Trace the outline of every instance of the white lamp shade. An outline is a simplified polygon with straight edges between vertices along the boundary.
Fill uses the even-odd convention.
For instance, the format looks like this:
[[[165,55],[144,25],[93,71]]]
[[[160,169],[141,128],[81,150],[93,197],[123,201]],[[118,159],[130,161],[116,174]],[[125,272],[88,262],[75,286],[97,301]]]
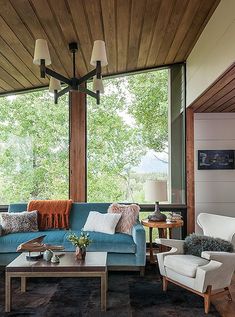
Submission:
[[[145,194],[145,200],[148,201],[156,202],[163,201],[167,201],[167,181],[153,180],[147,180],[144,186]]]
[[[37,39],[35,45],[34,56],[33,63],[37,65],[40,65],[42,59],[46,60],[45,61],[45,64],[46,66],[51,64],[51,60],[49,51],[47,41],[43,39]]]
[[[90,63],[92,66],[96,66],[96,62],[99,61],[101,62],[101,66],[105,66],[108,65],[107,57],[106,53],[105,42],[101,40],[94,41],[94,42],[91,59]]]
[[[104,92],[104,88],[102,79],[97,79],[97,78],[95,75],[93,78],[93,90],[94,92],[99,91],[102,95]]]
[[[55,90],[59,91],[60,89],[61,91],[61,85],[60,81],[52,77],[50,77],[49,90],[49,92],[54,93]]]

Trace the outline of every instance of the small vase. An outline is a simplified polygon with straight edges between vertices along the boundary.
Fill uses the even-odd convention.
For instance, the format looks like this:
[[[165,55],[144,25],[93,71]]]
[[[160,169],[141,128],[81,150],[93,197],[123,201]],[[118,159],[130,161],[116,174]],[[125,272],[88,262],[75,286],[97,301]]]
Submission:
[[[53,252],[49,249],[47,249],[43,254],[43,259],[48,262],[50,262],[53,255]]]
[[[76,253],[75,251],[76,257],[79,261],[80,260],[84,261],[85,260],[86,252],[86,247],[76,247]]]

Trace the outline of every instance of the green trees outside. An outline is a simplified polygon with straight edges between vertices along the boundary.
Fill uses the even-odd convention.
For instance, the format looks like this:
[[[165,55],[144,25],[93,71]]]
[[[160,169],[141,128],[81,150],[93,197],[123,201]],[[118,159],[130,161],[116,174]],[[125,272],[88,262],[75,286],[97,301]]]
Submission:
[[[157,152],[165,150],[167,146],[168,136],[168,70],[149,72],[113,79],[105,80],[105,95],[101,97],[101,105],[96,105],[95,100],[88,97],[88,201],[130,201],[144,202],[144,196],[143,187],[144,181],[148,178],[155,178],[160,175],[145,173],[138,174],[132,169],[140,163],[142,157],[150,150]]]
[[[33,198],[45,199],[50,198],[68,198],[68,133],[69,129],[68,112],[68,100],[64,98],[59,105],[54,105],[53,100],[47,91],[41,91],[17,96],[15,99],[7,98],[0,98],[0,201],[2,205],[11,202],[27,201]]]
[[[106,202],[117,201],[143,201],[143,185],[145,178],[156,177],[155,173],[149,174],[138,174],[132,168],[139,165],[142,157],[150,150],[163,151],[167,148],[168,128],[168,118],[167,114],[168,104],[167,96],[168,76],[168,70],[149,72],[136,75],[105,80],[105,94],[101,99],[101,104],[97,105],[94,99],[88,97],[88,122],[87,126],[88,140],[88,201]],[[68,197],[68,151],[69,125],[68,96],[64,96],[57,105],[53,105],[53,98],[45,91],[18,95],[14,100],[4,97],[0,98],[0,204],[18,201],[27,201],[33,198],[51,199]]]

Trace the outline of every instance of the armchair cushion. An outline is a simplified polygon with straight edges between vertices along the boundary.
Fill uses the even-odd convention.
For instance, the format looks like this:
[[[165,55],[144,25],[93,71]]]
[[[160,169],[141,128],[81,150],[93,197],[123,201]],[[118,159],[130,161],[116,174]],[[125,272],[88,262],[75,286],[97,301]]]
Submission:
[[[189,277],[195,278],[197,269],[198,267],[203,266],[209,263],[209,261],[203,258],[191,255],[185,255],[178,254],[174,255],[171,255],[165,256],[164,262],[164,266],[182,275]]]
[[[202,252],[205,251],[210,251],[229,252],[233,252],[233,245],[231,242],[218,238],[213,238],[215,237],[200,235],[192,234],[187,237],[186,238],[184,244],[184,253],[194,255],[200,257]]]

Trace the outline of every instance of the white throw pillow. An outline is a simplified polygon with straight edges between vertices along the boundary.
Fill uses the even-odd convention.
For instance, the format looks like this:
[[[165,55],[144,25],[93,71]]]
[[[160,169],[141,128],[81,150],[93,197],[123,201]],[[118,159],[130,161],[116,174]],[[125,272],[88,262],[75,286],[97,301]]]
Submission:
[[[121,214],[115,214],[107,213],[103,214],[95,211],[90,211],[89,214],[83,229],[85,231],[92,231],[105,233],[110,234],[114,234],[117,224],[121,217]]]

